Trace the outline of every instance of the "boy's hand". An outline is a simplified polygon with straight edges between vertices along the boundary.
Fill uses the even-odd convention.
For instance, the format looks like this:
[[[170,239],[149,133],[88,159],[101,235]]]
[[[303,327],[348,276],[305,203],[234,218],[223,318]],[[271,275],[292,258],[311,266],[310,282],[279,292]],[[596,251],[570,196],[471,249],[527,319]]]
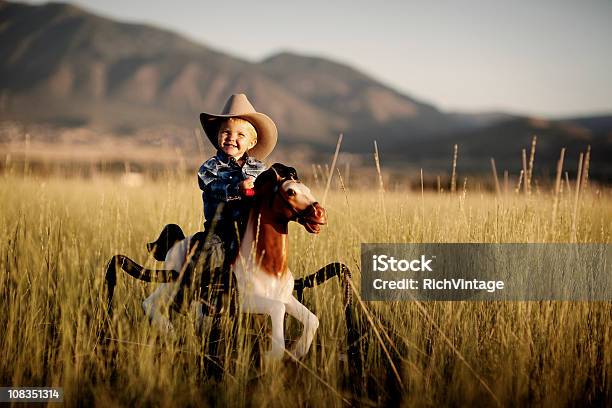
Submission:
[[[255,178],[251,176],[248,177],[248,178],[242,181],[239,185],[240,190],[243,194],[248,195],[252,195],[252,194],[254,187],[254,182]]]

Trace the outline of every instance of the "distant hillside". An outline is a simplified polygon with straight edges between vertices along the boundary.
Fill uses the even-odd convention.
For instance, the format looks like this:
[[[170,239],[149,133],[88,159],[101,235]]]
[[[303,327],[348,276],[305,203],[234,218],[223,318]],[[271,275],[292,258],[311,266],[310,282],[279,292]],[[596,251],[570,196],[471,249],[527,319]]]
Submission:
[[[501,175],[506,169],[516,176],[522,168],[521,149],[525,148],[529,154],[532,138],[537,135],[535,169],[537,176],[553,176],[556,171],[556,164],[562,147],[566,148],[564,168],[571,175],[576,173],[579,153],[586,151],[587,146],[591,146],[591,160],[590,173],[591,177],[612,182],[612,127],[606,127],[596,130],[567,121],[552,121],[535,118],[517,118],[474,130],[438,136],[434,139],[428,138],[406,143],[398,148],[412,152],[409,156],[413,166],[421,166],[431,169],[443,169],[450,172],[453,144],[459,145],[459,170],[473,173],[485,171],[490,172],[490,158],[495,158],[497,170]]]
[[[401,94],[394,90],[377,82],[350,67],[321,58],[307,57],[289,53],[282,53],[264,60],[261,65],[269,75],[296,95],[323,109],[329,115],[345,119],[350,146],[359,150],[364,148],[371,149],[372,134],[389,139],[402,139],[409,137],[439,133],[457,127],[460,123],[451,116],[443,113],[434,107]]]
[[[596,133],[607,133],[611,139],[612,137],[612,115],[598,115],[600,116],[581,117],[571,118],[559,120],[559,122],[568,124],[572,125],[576,125],[586,129],[591,132]]]
[[[259,109],[272,115],[288,137],[330,136],[341,127],[341,122],[330,119],[317,107],[297,97],[272,80],[254,65],[191,42],[173,33],[144,25],[119,23],[90,14],[70,5],[51,3],[40,7],[6,2],[0,6],[0,62],[0,87],[3,97],[1,118],[25,121],[50,122],[62,125],[82,125],[127,133],[146,126],[171,124],[193,128],[198,127],[198,115],[202,110],[217,111],[232,92],[247,92]]]
[[[268,58],[259,63],[252,63],[186,39],[175,33],[147,25],[122,23],[98,16],[71,5],[53,3],[37,6],[0,0],[0,120],[36,125],[49,124],[72,128],[87,128],[145,142],[147,134],[154,135],[156,129],[184,129],[167,139],[181,143],[184,134],[193,135],[193,129],[199,128],[198,115],[201,111],[218,111],[231,93],[246,92],[257,108],[273,117],[279,127],[281,148],[305,144],[315,151],[329,153],[335,145],[338,133],[345,133],[343,151],[363,154],[372,152],[373,140],[377,140],[385,156],[396,163],[434,162],[447,160],[448,151],[455,142],[466,145],[466,153],[472,152],[475,166],[487,171],[488,156],[514,155],[523,143],[524,134],[543,132],[541,159],[556,157],[561,146],[593,144],[597,152],[608,152],[611,141],[606,136],[612,127],[609,117],[574,119],[550,123],[548,130],[531,126],[529,120],[500,112],[477,114],[444,113],[433,106],[400,93],[352,67],[326,59],[285,52]],[[193,137],[182,146],[187,150],[195,148]]]
[[[197,127],[197,115],[201,110],[217,111],[230,93],[247,92],[258,108],[274,118],[286,140],[300,140],[332,145],[338,132],[345,131],[352,138],[379,130],[383,126],[402,121],[414,132],[446,129],[455,122],[432,107],[399,94],[351,68],[325,60],[282,53],[259,64],[252,64],[189,41],[171,32],[144,25],[119,23],[92,14],[70,5],[55,3],[37,6],[5,2],[0,7],[0,61],[0,87],[3,97],[1,117],[5,119],[91,126],[121,132],[129,132],[144,126],[168,124]]]

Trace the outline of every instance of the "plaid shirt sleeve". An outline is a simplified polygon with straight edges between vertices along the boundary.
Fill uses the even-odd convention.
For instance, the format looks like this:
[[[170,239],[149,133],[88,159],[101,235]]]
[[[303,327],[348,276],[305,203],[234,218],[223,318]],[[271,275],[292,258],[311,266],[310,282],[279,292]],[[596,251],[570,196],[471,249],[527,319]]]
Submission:
[[[220,170],[220,164],[217,159],[214,157],[202,164],[202,165],[198,171],[198,181],[200,189],[210,198],[219,201],[225,202],[241,198],[239,188],[239,184],[240,180],[230,178],[230,172]]]

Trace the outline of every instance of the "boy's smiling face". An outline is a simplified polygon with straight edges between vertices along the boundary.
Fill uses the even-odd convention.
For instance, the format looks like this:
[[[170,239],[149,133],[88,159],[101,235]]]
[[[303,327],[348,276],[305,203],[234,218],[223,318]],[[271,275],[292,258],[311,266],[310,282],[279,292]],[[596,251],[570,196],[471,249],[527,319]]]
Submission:
[[[218,148],[230,156],[237,160],[243,157],[243,156],[247,151],[255,146],[257,142],[256,131],[252,124],[243,119],[233,119],[231,118],[221,123],[218,134]]]

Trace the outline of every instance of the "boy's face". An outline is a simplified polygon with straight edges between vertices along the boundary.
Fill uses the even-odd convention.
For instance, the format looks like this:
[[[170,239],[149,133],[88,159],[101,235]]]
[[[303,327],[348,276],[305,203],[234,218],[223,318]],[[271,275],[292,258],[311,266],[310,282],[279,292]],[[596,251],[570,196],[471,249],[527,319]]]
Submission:
[[[254,130],[251,124],[242,120],[231,120],[231,119],[222,123],[219,129],[218,136],[218,148],[236,160],[242,158],[246,151],[256,146],[257,140],[254,134]]]

